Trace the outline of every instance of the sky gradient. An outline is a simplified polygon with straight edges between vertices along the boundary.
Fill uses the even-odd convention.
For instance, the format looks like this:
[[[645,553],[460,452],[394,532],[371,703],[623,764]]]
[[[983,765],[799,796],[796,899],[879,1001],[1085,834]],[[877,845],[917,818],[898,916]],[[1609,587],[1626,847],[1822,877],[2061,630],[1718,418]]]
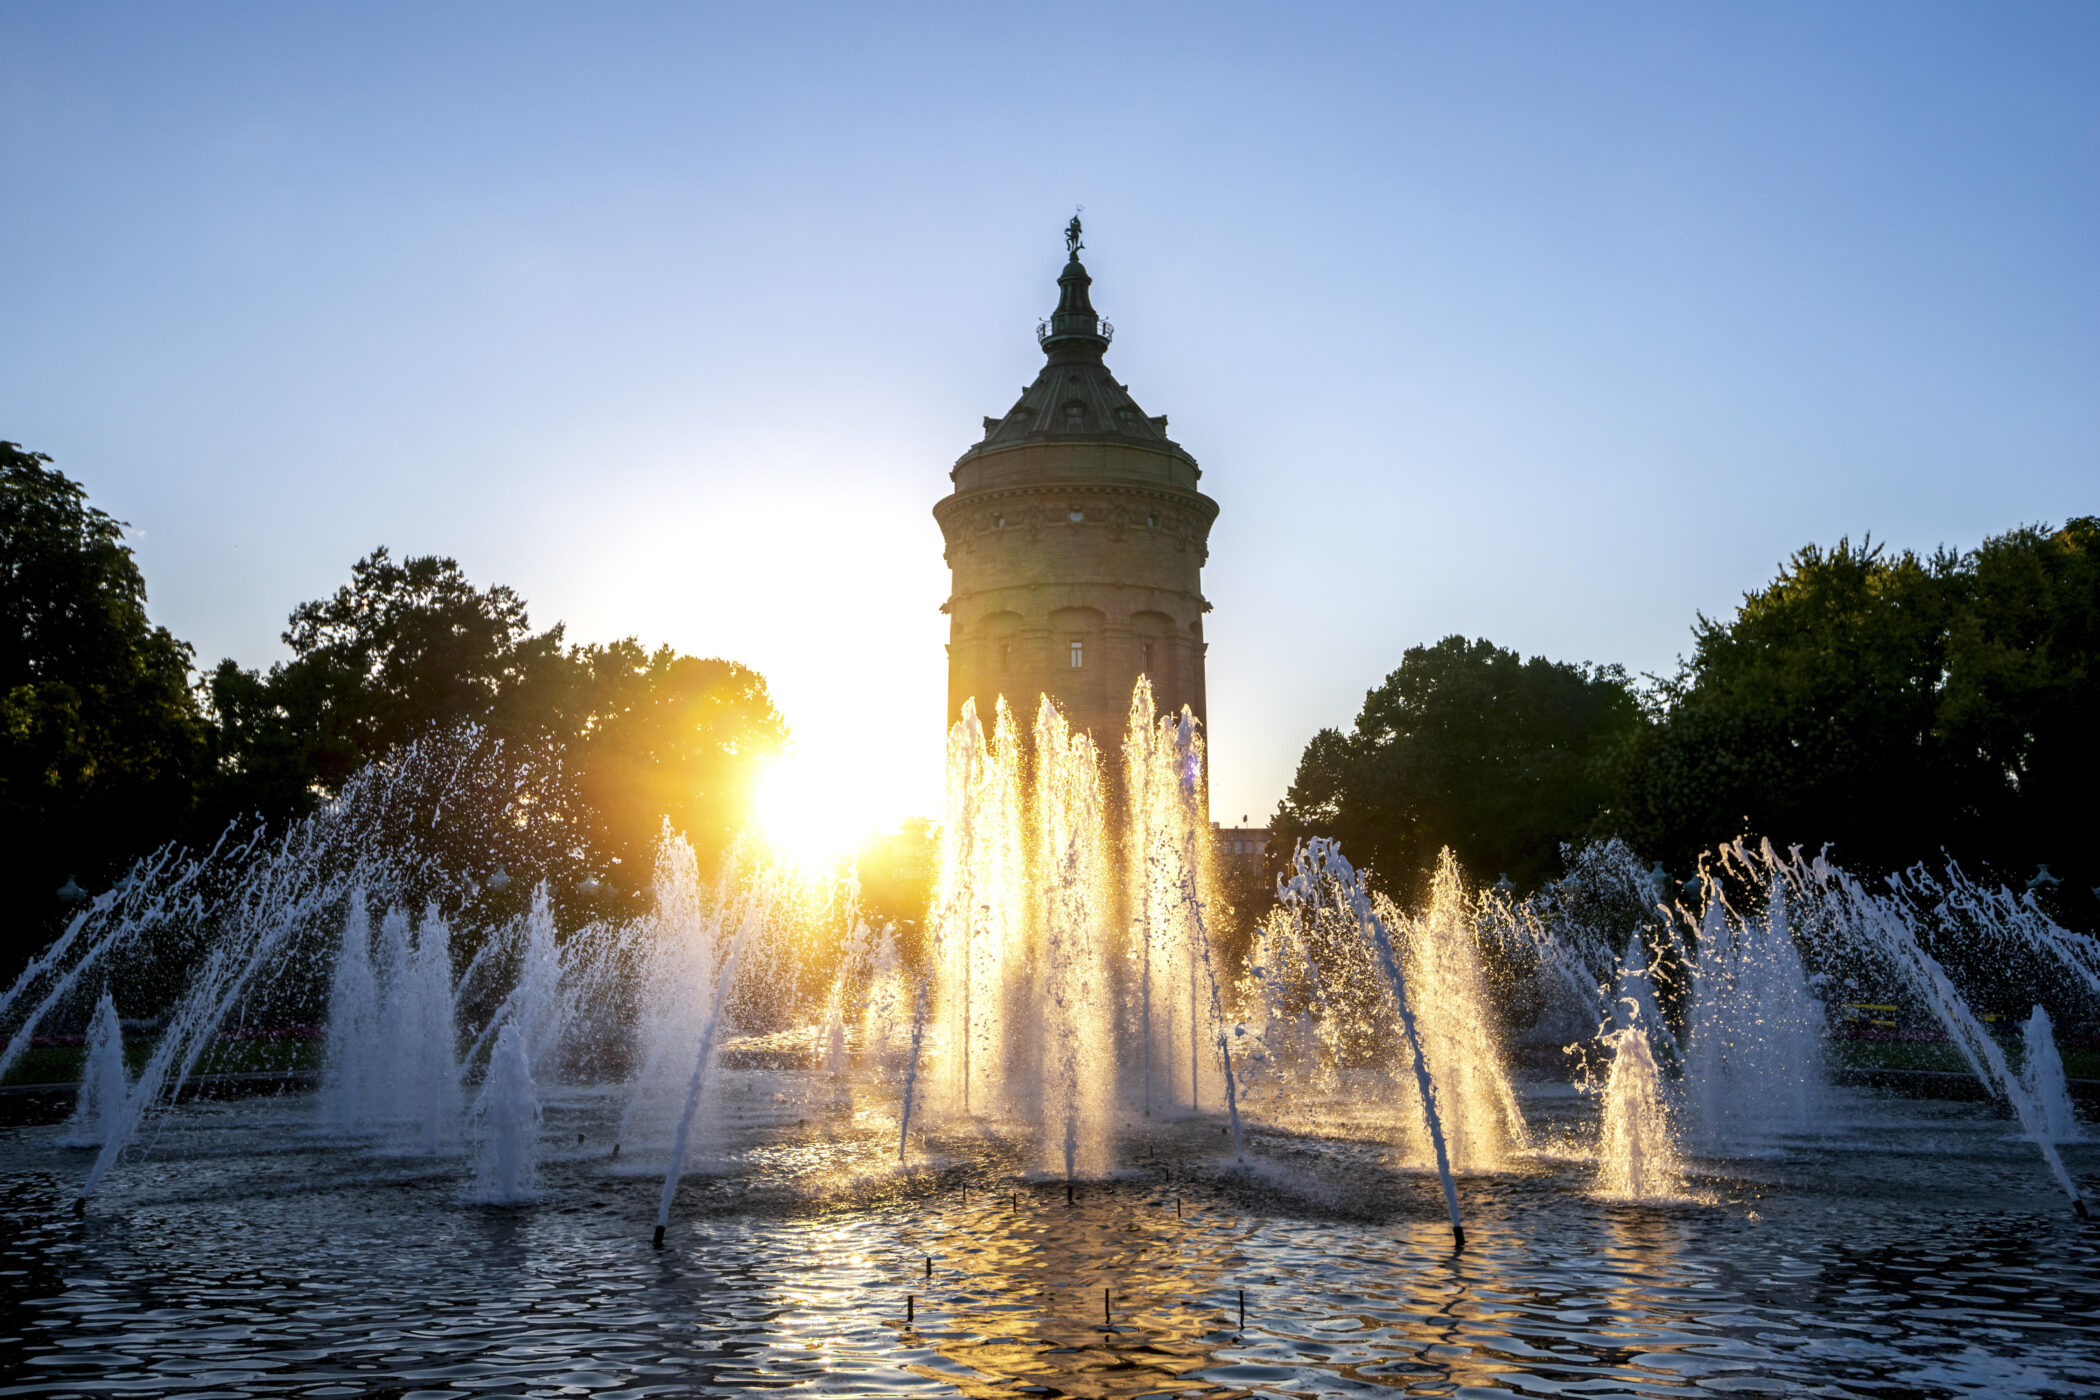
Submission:
[[[1922,550],[2100,507],[2100,6],[931,7],[9,5],[0,9],[0,436],[46,452],[134,529],[155,616],[214,661],[270,664],[289,609],[335,588],[371,547],[455,556],[478,583],[508,583],[579,641],[630,635],[757,666],[806,751],[834,771],[843,805],[885,819],[938,810],[947,576],[930,510],[956,457],[1037,371],[1033,325],[1054,303],[1063,222],[1083,203],[1096,302],[1119,328],[1109,366],[1197,457],[1221,510],[1206,572],[1215,816],[1266,815],[1315,729],[1345,724],[1406,648],[1456,631],[1550,658],[1671,669],[1697,612],[1725,612],[1800,545],[1863,535]]]

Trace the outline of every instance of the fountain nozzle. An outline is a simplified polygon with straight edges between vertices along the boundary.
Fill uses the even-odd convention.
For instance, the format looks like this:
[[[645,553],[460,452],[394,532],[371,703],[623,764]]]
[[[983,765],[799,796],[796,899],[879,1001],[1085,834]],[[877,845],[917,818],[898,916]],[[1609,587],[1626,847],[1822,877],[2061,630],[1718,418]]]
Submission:
[[[2085,1204],[2082,1199],[2074,1199],[2073,1203],[2074,1211],[2079,1219],[2090,1219],[2089,1213]]]
[[[660,1224],[654,1227],[653,1248],[663,1249],[666,1229],[664,1225]]]
[[[83,1195],[75,1198],[72,1211],[75,1218],[84,1218],[87,1205],[87,1197]],[[2081,1204],[2081,1214],[2083,1214],[2082,1203]]]

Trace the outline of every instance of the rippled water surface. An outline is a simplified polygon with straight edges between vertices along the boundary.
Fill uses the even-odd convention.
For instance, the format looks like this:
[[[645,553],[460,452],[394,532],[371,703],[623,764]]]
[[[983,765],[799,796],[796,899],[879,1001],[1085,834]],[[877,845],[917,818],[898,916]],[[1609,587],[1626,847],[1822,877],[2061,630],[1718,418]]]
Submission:
[[[86,1163],[46,1126],[0,1129],[0,1393],[45,1395],[676,1395],[794,1388],[820,1394],[1327,1394],[1385,1390],[1468,1396],[1791,1394],[1910,1396],[2100,1394],[2100,1234],[2073,1219],[2034,1156],[1986,1106],[1843,1098],[1828,1136],[1697,1180],[1701,1204],[1646,1208],[1593,1201],[1579,1147],[1464,1183],[1469,1247],[1454,1254],[1433,1178],[1393,1167],[1380,1145],[1253,1133],[1251,1177],[1231,1174],[1216,1120],[1189,1119],[1126,1133],[1123,1178],[1078,1189],[1024,1179],[1014,1149],[998,1136],[941,1139],[938,1162],[901,1176],[884,1161],[884,1122],[816,1110],[792,1076],[740,1072],[720,1171],[687,1181],[665,1250],[649,1247],[656,1189],[647,1160],[608,1161],[614,1102],[584,1093],[550,1107],[542,1201],[512,1208],[467,1205],[464,1163],[395,1157],[311,1138],[301,1098],[188,1107],[113,1178],[84,1221],[64,1209]],[[1580,1143],[1587,1109],[1544,1084],[1525,1103],[1542,1136]],[[2090,1146],[2066,1154],[2087,1184],[2099,1159]]]

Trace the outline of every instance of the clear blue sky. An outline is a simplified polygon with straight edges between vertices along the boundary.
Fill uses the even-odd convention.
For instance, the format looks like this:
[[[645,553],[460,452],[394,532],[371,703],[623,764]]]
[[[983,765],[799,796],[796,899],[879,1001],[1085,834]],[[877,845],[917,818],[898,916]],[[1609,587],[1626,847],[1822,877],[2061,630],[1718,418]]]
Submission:
[[[1554,658],[1672,667],[1697,610],[1725,611],[1800,544],[1865,534],[1919,549],[2100,509],[2100,5],[2075,5],[854,6],[17,4],[0,7],[0,435],[47,452],[136,530],[156,616],[214,660],[269,664],[288,609],[335,586],[366,549],[448,553],[586,640],[629,634],[759,666],[809,748],[838,762],[842,790],[890,815],[937,806],[946,574],[929,510],[954,459],[1036,371],[1033,323],[1052,306],[1062,223],[1083,202],[1097,301],[1120,328],[1110,365],[1197,456],[1221,508],[1206,579],[1217,815],[1270,811],[1314,729],[1345,724],[1406,647],[1456,631]]]

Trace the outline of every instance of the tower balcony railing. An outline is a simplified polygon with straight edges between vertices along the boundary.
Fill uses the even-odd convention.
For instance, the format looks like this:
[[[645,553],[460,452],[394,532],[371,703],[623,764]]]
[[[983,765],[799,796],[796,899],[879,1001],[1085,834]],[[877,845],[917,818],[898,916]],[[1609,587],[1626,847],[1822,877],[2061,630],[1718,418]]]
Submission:
[[[1113,324],[1106,317],[1097,317],[1097,335],[1105,342],[1112,342],[1115,331]],[[1036,331],[1039,346],[1046,342],[1054,333],[1048,320],[1039,321]]]

